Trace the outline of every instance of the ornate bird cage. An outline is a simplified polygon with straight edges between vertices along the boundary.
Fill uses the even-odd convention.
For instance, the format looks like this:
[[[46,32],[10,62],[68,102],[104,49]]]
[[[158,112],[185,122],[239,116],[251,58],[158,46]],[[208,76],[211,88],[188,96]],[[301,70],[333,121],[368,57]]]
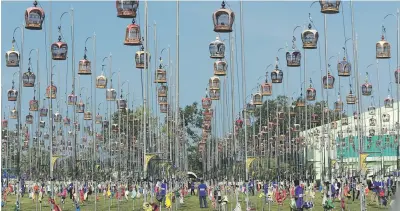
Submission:
[[[57,122],[58,123],[62,121],[62,115],[58,112],[57,112],[53,115],[54,121],[55,122]]]
[[[376,119],[373,117],[372,116],[369,120],[369,126],[371,127],[375,127],[376,125]]]
[[[158,104],[160,105],[164,104],[168,104],[168,100],[167,97],[158,97]]]
[[[110,88],[106,90],[106,101],[115,101],[117,96],[117,94],[116,90],[111,87]]]
[[[344,126],[348,125],[348,118],[342,118],[341,120],[341,124]]]
[[[57,93],[57,87],[51,83],[51,85],[46,88],[46,98],[52,99],[56,99]]]
[[[361,87],[362,95],[365,96],[371,96],[373,88],[372,84],[368,82],[368,76],[364,84],[363,83]]]
[[[11,111],[10,109],[10,116],[9,114],[10,119],[17,119],[18,117],[18,112],[14,107]]]
[[[369,136],[371,137],[375,136],[375,129],[371,128],[370,130],[369,128]]]
[[[95,124],[101,124],[102,122],[102,116],[99,114],[97,114],[95,118]]]
[[[84,120],[92,120],[92,113],[90,111],[86,111],[85,113],[84,111]]]
[[[33,6],[26,9],[25,14],[25,28],[31,30],[40,30],[42,29],[42,25],[45,17],[45,13],[43,9],[38,7],[37,6],[37,1],[34,1]]]
[[[207,124],[203,124],[203,130],[208,133],[211,132],[211,125]]]
[[[219,77],[215,76],[214,76],[210,78],[209,81],[209,89],[212,90],[219,90],[220,88],[220,81]]]
[[[283,112],[278,112],[278,114],[277,115],[279,120],[284,120],[285,118],[285,113]]]
[[[28,71],[28,72],[26,72],[24,73],[22,78],[23,82],[23,87],[34,87],[35,85],[35,83],[36,77],[34,73],[29,70],[31,70],[29,66]]]
[[[334,108],[336,112],[342,112],[343,110],[344,104],[342,100],[340,99],[340,95],[337,100],[334,104]]]
[[[107,120],[103,120],[102,127],[104,128],[108,128],[109,126],[109,121]]]
[[[311,22],[308,26],[308,29],[304,30],[301,35],[301,37],[303,45],[303,49],[316,49],[317,47],[318,40],[319,36],[319,34],[316,30],[312,29],[312,27]]]
[[[383,36],[382,34],[381,40],[376,43],[376,59],[387,59],[391,58],[391,46],[389,42],[385,40],[384,34]],[[384,28],[383,29],[384,31]]]
[[[341,1],[339,0],[319,0],[319,1],[321,8],[321,13],[328,14],[334,14],[339,13],[339,8]]]
[[[253,96],[253,101],[254,105],[262,105],[263,103],[263,99],[261,98],[263,98],[261,94],[262,93],[255,93]]]
[[[312,84],[309,85],[311,86],[307,89],[306,94],[306,99],[309,101],[314,101],[316,97],[316,91],[312,86]]]
[[[254,113],[255,109],[256,109],[256,105],[254,103],[252,99],[250,102],[246,104],[246,111],[249,113]]]
[[[39,124],[40,128],[44,128],[45,126],[45,121],[40,121]]]
[[[290,106],[290,110],[289,114],[291,117],[295,117],[297,114],[295,110],[296,106],[295,105],[291,105],[293,106]]]
[[[6,52],[5,56],[6,62],[6,66],[9,67],[19,67],[20,57],[20,55],[18,51],[15,51],[14,46],[15,41],[14,38],[12,42],[13,44],[11,50]]]
[[[332,122],[331,125],[331,129],[337,129],[337,122]]]
[[[157,93],[158,97],[167,97],[168,89],[169,88],[165,85],[160,85],[162,86],[159,86]]]
[[[216,37],[216,40],[211,42],[209,45],[210,57],[210,58],[217,59],[223,59],[225,54],[225,44],[218,38],[220,37]]]
[[[140,51],[137,51],[135,55],[136,68],[140,69],[144,69],[145,67],[145,63],[147,58],[147,64],[146,62],[147,67],[146,68],[149,66],[150,60],[151,57],[149,53],[144,51],[144,47],[142,46]],[[146,54],[146,58],[145,60],[145,56]]]
[[[87,59],[86,52],[86,46],[85,48],[85,52],[84,57],[83,59],[79,61],[78,70],[78,74],[83,75],[90,75],[92,74],[91,69],[91,62]]]
[[[311,117],[311,123],[316,123],[314,124],[319,123],[319,118],[317,114],[312,114]]]
[[[228,65],[227,65],[226,61],[222,60],[218,60],[214,62],[214,75],[217,76],[225,76],[227,73],[227,69]]]
[[[103,89],[105,89],[107,86],[107,77],[104,76],[102,71],[101,75],[97,76],[96,79],[96,88]]]
[[[356,101],[356,97],[351,90],[350,90],[349,94],[346,96],[346,100],[347,104],[355,104],[357,100]]]
[[[67,115],[63,120],[63,122],[65,126],[69,126],[71,121],[69,117],[68,119]]]
[[[167,113],[168,111],[168,104],[160,104],[160,113]]]
[[[301,64],[301,53],[297,48],[295,44],[296,39],[295,38],[293,35],[292,48],[292,49],[286,52],[286,56],[287,66],[290,67],[299,67]]]
[[[111,130],[114,132],[118,132],[119,129],[118,124],[112,124],[111,126]]]
[[[116,0],[117,17],[122,18],[134,18],[136,17],[136,13],[139,5],[139,1],[137,0]]]
[[[29,113],[26,117],[26,124],[33,124],[33,115],[32,115]]]
[[[211,100],[219,100],[220,98],[220,90],[210,90],[210,92],[209,92]]]
[[[135,24],[135,19],[133,19],[131,24],[129,24],[126,28],[126,32],[125,36],[124,45],[133,46],[139,46],[142,44],[141,39],[140,25]]]
[[[277,63],[275,66],[275,68],[271,73],[271,77],[272,83],[282,83],[283,77],[283,73],[279,68]]]
[[[51,45],[52,59],[55,60],[66,60],[68,51],[68,47],[67,43],[61,41],[61,36],[59,36],[58,41],[59,42],[56,42]]]
[[[390,115],[386,113],[382,114],[382,120],[385,124],[386,123],[390,121]]]
[[[40,111],[39,114],[40,112],[40,117],[47,117],[48,111],[48,109],[44,107],[42,107],[41,109],[40,107]]]
[[[29,101],[29,111],[38,111],[39,107],[39,103],[38,100],[35,100],[35,96],[33,99]]]
[[[301,131],[301,127],[300,124],[294,124],[293,128],[293,132],[297,132]]]
[[[205,109],[203,112],[203,116],[206,117],[212,117],[213,115],[213,109]]]
[[[398,68],[394,73],[395,78],[395,82],[396,84],[400,84],[400,67],[398,67]]]
[[[8,90],[7,95],[8,101],[17,101],[18,97],[18,92],[15,88],[14,90],[14,81],[12,81],[12,88]]]
[[[76,105],[77,100],[77,96],[72,92],[69,96],[68,94],[68,105]]]
[[[235,16],[234,12],[229,9],[226,9],[225,7],[225,3],[226,2],[222,1],[221,8],[214,12],[213,15],[214,31],[218,33],[225,33],[232,32],[233,29],[232,29],[235,17]]]
[[[211,98],[207,97],[209,96],[207,94],[206,97],[202,98],[202,107],[203,109],[207,109],[211,108],[212,102]]]
[[[243,120],[239,117],[235,122],[236,127],[240,129],[241,127],[242,129],[243,124]]]
[[[269,83],[267,77],[268,77],[268,73],[267,73],[265,82],[262,84],[261,85],[261,95],[264,96],[271,96],[272,94],[272,83]]]
[[[323,80],[323,85],[324,89],[333,89],[334,87],[335,77],[331,75],[331,74],[328,70],[328,75],[323,77],[322,82]]]
[[[368,107],[368,111],[369,115],[375,115],[376,114],[376,110],[375,106],[372,106],[372,105]]]
[[[351,63],[347,61],[346,57],[344,57],[342,61],[338,62],[337,67],[338,75],[341,77],[349,77],[351,75],[351,71],[352,67],[351,68]]]
[[[393,98],[389,97],[391,96],[389,94],[388,97],[384,100],[384,104],[385,108],[393,108],[394,101]]]
[[[304,97],[303,99],[302,92],[298,98],[297,97],[296,103],[296,107],[305,107],[305,102],[306,104]]]
[[[162,83],[167,83],[167,74],[165,70],[163,69],[161,63],[160,65],[156,72],[156,76],[155,83],[159,83],[164,84]]]
[[[127,101],[123,99],[119,99],[116,101],[117,105],[117,109],[122,110],[127,108]]]
[[[85,105],[82,101],[82,99],[76,106],[76,113],[84,113],[85,109]]]
[[[8,120],[4,119],[2,121],[2,128],[7,128],[8,126]]]

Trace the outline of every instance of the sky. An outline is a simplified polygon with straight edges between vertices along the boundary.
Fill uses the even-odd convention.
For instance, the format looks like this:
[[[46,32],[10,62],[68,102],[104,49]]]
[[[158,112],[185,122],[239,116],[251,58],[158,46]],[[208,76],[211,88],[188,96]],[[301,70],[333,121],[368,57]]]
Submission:
[[[311,1],[299,2],[243,2],[244,48],[241,47],[240,24],[240,3],[236,1],[228,1],[228,5],[236,14],[233,36],[235,41],[234,69],[236,112],[243,106],[243,96],[241,88],[242,72],[241,53],[245,54],[245,73],[246,95],[250,95],[255,86],[264,81],[265,69],[269,64],[274,64],[276,56],[280,58],[280,66],[284,73],[284,84],[274,86],[274,96],[282,94],[298,98],[304,75],[304,62],[301,68],[286,68],[284,50],[277,53],[278,49],[291,45],[293,29],[298,25],[303,26],[295,31],[297,47],[302,49],[300,34],[308,20],[309,12],[320,35],[318,50],[306,50],[306,85],[311,79],[318,93],[317,100],[322,100],[320,80],[325,73],[324,20],[318,3],[310,7]],[[65,93],[70,93],[72,81],[71,68],[73,64],[78,70],[78,61],[83,58],[84,47],[86,38],[96,33],[96,76],[100,74],[102,59],[112,53],[112,71],[120,73],[120,83],[129,80],[124,86],[124,93],[130,93],[129,105],[134,97],[134,106],[141,104],[141,71],[134,67],[134,54],[140,48],[122,45],[126,27],[132,19],[123,19],[116,17],[115,1],[63,2],[52,2],[51,38],[49,33],[50,23],[50,3],[46,1],[39,1],[46,14],[45,27],[40,31],[24,30],[24,51],[23,72],[27,71],[28,66],[29,50],[38,48],[40,52],[40,77],[43,81],[41,88],[41,99],[44,98],[50,54],[50,44],[58,39],[57,27],[60,23],[60,14],[74,8],[75,44],[75,65],[70,61],[53,61],[54,69],[54,83],[59,88],[58,93],[61,105],[65,99]],[[199,102],[204,95],[209,79],[213,74],[213,60],[209,58],[208,45],[218,36],[213,30],[212,13],[220,8],[221,2],[214,1],[200,2],[180,2],[179,51],[180,105],[184,106],[195,101]],[[359,73],[363,83],[367,70],[370,76],[369,80],[374,86],[375,105],[382,105],[384,99],[388,94],[388,89],[392,89],[392,96],[396,97],[395,84],[390,84],[394,79],[394,72],[396,65],[396,21],[394,17],[388,17],[385,22],[387,40],[392,44],[392,59],[379,61],[379,70],[374,66],[366,70],[368,64],[376,64],[375,53],[375,43],[380,40],[384,15],[396,12],[396,8],[400,8],[400,2],[363,2],[355,1],[354,6],[355,33],[358,39]],[[152,54],[150,72],[154,75],[154,55],[153,30],[156,23],[158,58],[162,49],[170,47],[172,68],[176,68],[176,2],[160,2],[148,1],[149,49]],[[342,60],[345,37],[351,38],[351,17],[350,2],[344,1],[340,13],[335,15],[327,15],[327,57],[338,56]],[[33,2],[8,2],[1,2],[1,48],[3,55],[10,49],[14,28],[24,23],[24,12]],[[13,73],[19,69],[6,67],[3,59],[1,75],[2,95],[2,110],[14,105],[7,101],[6,91],[10,89]],[[339,79],[336,68],[337,59],[333,58],[329,62],[332,66],[331,72],[336,78],[335,89],[328,91],[329,107],[337,99]],[[61,22],[63,35],[69,46],[69,57],[72,58],[72,46],[69,15],[65,15]],[[28,102],[33,97],[33,88],[23,88],[22,100],[23,116],[28,113]],[[98,89],[91,94],[84,90],[81,97],[97,96],[96,105],[105,101],[105,90]],[[144,36],[144,2],[140,1],[138,16],[136,22],[140,24]],[[342,101],[349,90],[349,78],[340,79]],[[90,89],[91,76],[80,76],[80,85]],[[353,62],[352,40],[347,41],[348,60]],[[91,39],[87,43],[89,60],[93,61],[93,45]],[[33,70],[36,75],[36,54],[31,52]],[[363,97],[363,105],[365,109],[371,103],[369,97]],[[15,38],[19,46],[21,41],[20,31],[16,30]],[[230,67],[228,40],[226,41],[226,58]],[[113,76],[113,87],[117,88],[118,74]],[[162,55],[164,64],[167,64],[167,50]],[[229,39],[228,34],[221,34],[221,39]],[[344,107],[351,114],[352,108]],[[104,113],[104,102],[100,112]],[[227,81],[232,76],[228,72]],[[171,79],[170,86],[176,83]],[[106,76],[110,77],[107,69]]]

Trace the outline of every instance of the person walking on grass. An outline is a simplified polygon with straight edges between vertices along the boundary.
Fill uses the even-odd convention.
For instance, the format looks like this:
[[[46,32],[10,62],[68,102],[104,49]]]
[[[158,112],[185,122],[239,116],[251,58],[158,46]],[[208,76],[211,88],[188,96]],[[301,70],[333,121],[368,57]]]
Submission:
[[[207,208],[207,202],[206,198],[207,194],[207,187],[206,183],[205,185],[203,180],[201,180],[201,184],[198,185],[198,192],[199,196],[200,208]]]

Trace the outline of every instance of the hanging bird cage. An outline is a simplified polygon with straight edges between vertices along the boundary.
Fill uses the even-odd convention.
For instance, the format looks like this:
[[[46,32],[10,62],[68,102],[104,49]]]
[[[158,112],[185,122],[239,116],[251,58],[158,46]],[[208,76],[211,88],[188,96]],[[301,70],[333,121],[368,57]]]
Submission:
[[[202,138],[203,140],[207,140],[207,139],[209,135],[206,131],[203,130],[202,133]]]
[[[341,124],[344,126],[348,125],[348,118],[342,118],[341,120]]]
[[[122,18],[134,18],[136,17],[136,13],[139,5],[139,1],[137,0],[116,0],[117,17]]]
[[[40,128],[44,128],[45,126],[45,121],[40,121],[39,124]]]
[[[207,94],[205,98],[202,98],[202,108],[205,109],[211,108],[212,102],[211,98],[207,97],[209,96]]]
[[[167,93],[168,89],[167,85],[161,85],[162,86],[159,86],[157,95],[159,96],[157,97],[167,97]]]
[[[95,124],[101,124],[102,122],[102,116],[99,114],[97,114],[95,118]]]
[[[338,100],[334,103],[334,107],[336,112],[342,112],[343,110],[344,104],[339,97]]]
[[[57,93],[57,87],[53,85],[51,85],[47,87],[46,90],[46,98],[52,99],[56,99]]]
[[[356,102],[356,97],[351,90],[350,90],[349,94],[346,96],[346,100],[347,104],[355,104]]]
[[[301,64],[301,53],[297,48],[295,44],[296,39],[293,35],[292,45],[292,49],[286,52],[286,56],[287,66],[290,67],[299,67]]]
[[[358,114],[355,110],[355,112],[353,112],[353,116],[355,120],[359,119],[359,112]]]
[[[145,62],[146,60],[147,59],[146,69],[149,66],[151,57],[149,53],[144,51],[144,47],[142,46],[140,51],[137,51],[135,55],[136,68],[140,69],[144,69],[145,67]],[[145,60],[145,53],[146,54],[146,58]]]
[[[43,107],[41,108],[40,109],[40,117],[47,117],[48,111],[48,109],[44,107]]]
[[[140,25],[135,24],[135,19],[133,19],[131,24],[129,24],[126,28],[126,32],[125,36],[124,45],[133,46],[139,46],[142,44],[141,39]]]
[[[168,104],[168,102],[167,97],[158,97],[158,104],[160,105],[164,104]]]
[[[15,88],[14,90],[14,81],[12,81],[12,88],[8,90],[7,94],[8,100],[9,101],[17,101],[18,97],[18,92]]]
[[[58,42],[56,42],[51,45],[52,59],[55,60],[66,60],[68,51],[68,47],[67,43],[61,41],[61,34],[58,39]],[[60,30],[60,27],[59,28]]]
[[[167,113],[168,111],[168,104],[160,104],[160,113]]]
[[[161,63],[158,70],[157,68],[156,74],[156,78],[155,83],[167,83],[167,74],[165,70],[163,69]]]
[[[58,123],[62,121],[62,115],[58,112],[57,112],[53,115],[54,121],[55,122],[57,122]]]
[[[210,94],[209,92],[211,100],[219,100],[220,98],[220,90],[210,90]]]
[[[102,72],[101,75],[97,76],[96,79],[96,88],[103,89],[105,89],[107,86],[107,77],[104,76]]]
[[[389,42],[385,40],[385,36],[383,35],[382,34],[381,40],[376,43],[376,59],[387,59],[391,58],[391,46]],[[384,31],[384,28],[383,29]]]
[[[220,88],[220,81],[219,77],[215,76],[214,76],[210,78],[209,81],[209,89],[212,90],[219,90]]]
[[[389,97],[391,96],[389,94],[388,97],[384,100],[384,104],[385,108],[393,108],[394,101],[393,98]]]
[[[92,74],[91,69],[91,63],[87,58],[86,54],[86,50],[85,50],[85,54],[83,59],[79,61],[78,70],[78,74],[81,75],[90,75]],[[86,49],[86,47],[84,48]]]
[[[226,62],[227,61],[222,60],[218,60],[214,62],[214,75],[217,76],[226,76],[227,72],[227,68],[228,66]]]
[[[26,117],[26,124],[33,124],[33,115],[32,115],[29,113]]]
[[[118,129],[118,124],[112,124],[112,127],[111,128],[113,132],[118,132],[119,128]]]
[[[109,126],[109,121],[108,120],[104,120],[102,125],[104,129],[105,128],[108,128]]]
[[[400,67],[398,67],[398,68],[394,73],[395,78],[395,82],[396,84],[400,84]]]
[[[275,68],[271,73],[271,77],[272,83],[282,83],[283,77],[283,73],[279,68],[277,63],[275,67]]]
[[[203,112],[203,116],[206,118],[207,117],[212,118],[213,114],[213,109],[205,109]]]
[[[365,82],[361,87],[362,95],[365,96],[371,96],[372,92],[372,84],[368,83],[368,80],[366,80],[366,84]]]
[[[211,42],[209,45],[210,57],[210,58],[217,59],[223,59],[225,54],[225,44],[218,38],[220,37],[216,37],[216,40]]]
[[[75,131],[80,131],[80,124],[79,123],[75,123]]]
[[[336,122],[332,122],[331,125],[331,129],[337,129],[337,123]]]
[[[23,87],[34,87],[35,85],[35,81],[36,77],[34,73],[30,71],[30,68],[28,68],[28,72],[26,72],[24,73],[22,78],[23,82]]]
[[[246,104],[246,111],[250,113],[254,113],[255,109],[256,109],[256,105],[254,103],[252,99],[250,102]]]
[[[337,67],[338,75],[341,77],[349,77],[351,75],[351,71],[352,67],[351,68],[351,63],[347,61],[346,57],[344,57],[342,61],[338,62]]]
[[[323,77],[323,83],[324,89],[332,89],[334,88],[334,84],[335,80],[334,75],[333,77],[329,71],[328,70],[328,75]]]
[[[50,137],[51,136],[47,133],[46,133],[43,135],[45,140],[48,140]]]
[[[381,134],[386,134],[388,132],[388,128],[386,127],[382,127],[381,130]]]
[[[290,117],[292,117],[292,118],[296,116],[297,114],[295,110],[296,107],[294,106],[296,105],[292,105],[290,108],[290,112],[289,113]]]
[[[278,115],[277,113],[278,117],[279,120],[284,120],[285,118],[285,113],[283,112],[278,112]]]
[[[90,111],[86,111],[85,113],[84,111],[84,120],[92,120],[92,113]]]
[[[204,131],[209,133],[210,131],[211,133],[211,125],[205,124],[203,124],[203,129]]]
[[[376,119],[373,117],[372,116],[369,120],[369,126],[371,127],[375,127],[376,125]]]
[[[66,117],[63,119],[63,122],[65,126],[69,126],[71,121],[70,118]]]
[[[123,99],[119,99],[116,101],[117,105],[117,109],[122,110],[127,108],[127,101]]]
[[[376,110],[375,106],[372,106],[372,105],[368,107],[368,111],[369,115],[375,115],[376,114]]]
[[[382,114],[382,120],[385,124],[386,123],[390,121],[390,115],[386,113]]]
[[[9,67],[19,67],[20,57],[20,55],[18,51],[15,51],[14,46],[15,41],[14,38],[12,42],[13,44],[11,50],[6,52],[5,56],[6,62],[6,66]]]
[[[263,98],[261,94],[259,93],[255,93],[253,96],[253,104],[257,106],[258,105],[262,105],[263,103],[263,99],[261,98]]]
[[[316,97],[316,90],[312,87],[311,83],[310,86],[307,90],[306,93],[306,99],[309,101],[314,101]]]
[[[214,31],[218,33],[227,33],[232,32],[233,29],[232,29],[235,17],[235,16],[234,12],[229,9],[226,9],[225,7],[225,3],[226,2],[222,1],[221,8],[214,12],[212,18],[213,16]]]
[[[39,7],[37,7],[37,1],[34,1],[33,6],[26,9],[25,14],[25,28],[31,30],[40,30],[42,29],[42,25],[45,18],[45,13],[43,9]]]
[[[75,93],[70,93],[72,94],[68,95],[68,105],[76,105],[77,101],[77,96],[73,94]]]
[[[85,105],[82,101],[82,99],[76,106],[76,113],[84,113],[85,109]]]
[[[266,79],[264,83],[262,84],[261,85],[261,95],[264,96],[271,96],[272,94],[272,83],[269,83],[267,79]]]
[[[339,13],[339,8],[341,1],[339,0],[319,0],[319,1],[321,8],[321,13],[326,14],[334,14]]]
[[[314,124],[319,123],[319,118],[317,114],[312,114],[311,117],[311,123],[316,123]]]
[[[301,35],[301,37],[303,45],[303,49],[316,49],[317,47],[318,40],[319,36],[319,34],[316,30],[312,29],[312,27],[311,22],[308,26],[308,29],[304,30]]]
[[[252,124],[251,120],[250,115],[247,115],[244,122],[246,123],[246,126],[251,126],[251,122]]]
[[[30,100],[29,103],[29,111],[38,111],[39,105],[39,103],[37,99],[36,101],[34,96],[33,100]]]
[[[369,136],[371,137],[375,136],[375,129],[371,128],[370,130],[369,128]]]
[[[298,99],[297,97],[296,103],[296,107],[305,107],[305,102],[306,104],[304,97],[303,99],[302,93]]]
[[[235,122],[235,124],[237,128],[241,129],[243,125],[243,121],[244,120],[240,119],[240,116]]]
[[[106,92],[106,100],[109,101],[115,101],[117,96],[117,94],[116,90],[111,87],[112,88],[107,89]]]
[[[2,121],[2,128],[7,128],[8,126],[8,120],[4,119]]]
[[[301,127],[300,124],[295,124],[294,123],[293,132],[297,132],[301,131]]]

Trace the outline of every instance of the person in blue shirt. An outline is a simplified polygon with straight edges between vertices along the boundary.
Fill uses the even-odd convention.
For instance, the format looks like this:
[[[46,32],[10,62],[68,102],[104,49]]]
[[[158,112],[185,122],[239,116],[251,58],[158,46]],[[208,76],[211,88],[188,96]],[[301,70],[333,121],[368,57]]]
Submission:
[[[269,186],[267,181],[265,181],[264,183],[263,190],[264,188],[265,199],[266,204],[268,201],[268,192]]]
[[[250,180],[249,185],[249,192],[251,192],[254,197],[255,192],[254,194],[255,191],[254,190],[255,187],[254,186],[254,180]]]
[[[387,196],[390,196],[391,194],[391,193],[393,182],[390,176],[388,176],[387,183],[386,182],[387,190]]]
[[[195,185],[194,181],[192,181],[190,186],[191,188],[191,195],[195,195],[195,190],[194,192],[195,186]]]
[[[162,204],[166,205],[165,204],[165,200],[166,196],[165,198],[168,188],[168,186],[166,181],[165,179],[161,185],[161,189],[160,194],[162,198]]]
[[[300,184],[299,180],[295,180],[294,182],[295,188],[295,200],[297,211],[303,211],[303,203],[304,205],[303,194],[304,190],[303,189],[300,185]]]
[[[205,182],[202,180],[201,179],[201,184],[198,185],[199,200],[200,204],[200,208],[207,208],[207,202],[206,198],[207,194],[207,185],[203,183]]]

